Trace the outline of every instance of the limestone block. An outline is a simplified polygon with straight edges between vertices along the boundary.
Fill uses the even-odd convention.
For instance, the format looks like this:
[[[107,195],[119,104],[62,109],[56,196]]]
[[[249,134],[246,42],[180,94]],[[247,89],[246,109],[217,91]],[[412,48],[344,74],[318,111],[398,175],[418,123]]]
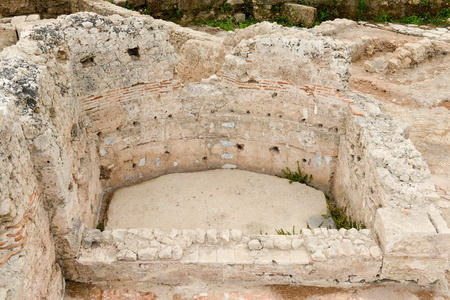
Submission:
[[[232,241],[236,242],[240,242],[242,238],[242,231],[236,229],[232,229],[230,233],[230,237]]]
[[[235,251],[232,249],[218,249],[217,252],[217,262],[222,263],[234,263],[235,261]]]
[[[12,25],[8,24],[0,24],[0,51],[1,51],[5,48],[15,44],[18,40],[17,36],[16,31]]]
[[[206,231],[206,235],[208,243],[213,244],[217,244],[218,242],[217,235],[217,231],[214,229],[209,229]]]
[[[254,239],[249,241],[248,246],[250,250],[258,250],[262,249],[262,245],[260,241],[256,239]]]
[[[414,62],[419,63],[423,61],[427,58],[427,52],[425,46],[421,44],[417,43],[406,43],[405,45],[404,43],[404,48],[410,52],[411,54],[410,56]]]
[[[198,82],[202,79],[207,78],[219,71],[223,63],[225,55],[223,47],[220,41],[190,40],[183,44],[180,53],[180,61],[177,68],[179,78],[184,83]]]
[[[237,22],[241,23],[245,22],[246,19],[245,14],[241,13],[237,13],[233,15],[233,16],[236,21]]]
[[[217,249],[216,249],[212,247],[203,247],[199,249],[198,254],[198,259],[200,263],[215,263],[217,260]]]
[[[286,236],[280,236],[274,239],[274,244],[276,248],[283,250],[287,250],[291,249],[292,245],[292,240]]]
[[[447,267],[447,262],[448,258],[423,258],[403,256],[404,257],[396,257],[385,255],[383,258],[383,263],[381,275],[382,280],[383,279],[411,281],[415,281],[422,285],[430,284],[438,280],[442,280],[444,277],[445,268]]]
[[[290,252],[290,260],[292,264],[301,264],[306,265],[310,263],[310,260],[309,255],[307,251],[303,249],[299,250],[293,251]]]
[[[299,249],[303,244],[305,240],[303,239],[296,239],[292,240],[292,248],[295,250]]]
[[[223,243],[229,243],[230,241],[230,231],[228,230],[221,230],[219,236],[220,238]]]
[[[203,244],[205,241],[206,234],[206,230],[202,229],[198,229],[197,231],[197,235],[195,241],[196,242],[200,244]]]
[[[159,258],[164,259],[170,259],[172,258],[173,248],[170,246],[164,246],[166,247],[162,247],[159,253]]]
[[[26,18],[26,22],[28,22],[39,21],[40,19],[40,18],[39,14],[30,14],[32,15],[28,15]]]
[[[132,251],[128,249],[124,249],[124,250],[119,251],[117,255],[117,260],[122,261],[136,261],[137,259],[137,258],[136,254]]]
[[[274,241],[272,238],[265,238],[267,239],[263,239],[262,244],[263,244],[263,248],[268,249],[273,249],[275,248]]]
[[[179,245],[175,245],[173,248],[173,259],[176,260],[180,260],[182,258],[183,254],[183,250]]]
[[[138,251],[137,256],[139,260],[150,261],[155,260],[158,256],[158,249],[156,248],[145,248]]]
[[[311,258],[315,261],[322,262],[327,260],[327,258],[322,251],[318,250],[320,251],[317,251],[311,255]]]
[[[114,0],[113,4],[114,3],[116,5],[123,7],[126,5],[127,1],[128,0]]]
[[[374,228],[379,238],[381,246],[385,255],[411,256],[424,257],[433,257],[436,255],[435,248],[435,244],[437,237],[437,233],[426,212],[415,210],[410,210],[409,215],[405,213],[400,209],[390,208],[382,208],[377,210],[376,218]]]
[[[371,61],[366,61],[364,64],[364,68],[366,72],[373,73],[381,73],[385,71],[387,67],[387,63],[386,63],[385,59],[380,57],[381,58],[377,58]]]
[[[295,24],[302,25],[308,27],[312,27],[315,23],[317,19],[317,9],[313,7],[309,6],[302,5],[290,3],[284,3],[281,8],[281,14],[286,17],[288,21]]]

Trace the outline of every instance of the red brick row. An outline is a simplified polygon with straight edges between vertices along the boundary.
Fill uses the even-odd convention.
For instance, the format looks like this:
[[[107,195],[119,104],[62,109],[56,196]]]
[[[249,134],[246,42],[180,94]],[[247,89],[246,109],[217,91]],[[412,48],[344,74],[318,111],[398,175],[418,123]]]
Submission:
[[[40,196],[36,188],[35,188],[29,198],[28,207],[21,220],[16,224],[6,228],[11,231],[6,236],[10,238],[14,238],[13,242],[10,242],[9,239],[0,243],[0,250],[6,250],[20,248],[10,252],[0,259],[0,268],[8,262],[10,258],[22,252],[27,238],[26,233],[27,221],[34,218],[38,210],[40,202]]]
[[[167,93],[171,91],[179,89],[181,87],[181,83],[177,80],[165,80],[167,81],[144,83],[129,87],[112,90],[105,93],[101,95],[93,95],[80,99],[80,105],[81,111],[87,113],[91,113],[101,109],[106,106],[108,106],[112,103],[122,102],[130,100],[147,96],[148,94],[161,93]]]

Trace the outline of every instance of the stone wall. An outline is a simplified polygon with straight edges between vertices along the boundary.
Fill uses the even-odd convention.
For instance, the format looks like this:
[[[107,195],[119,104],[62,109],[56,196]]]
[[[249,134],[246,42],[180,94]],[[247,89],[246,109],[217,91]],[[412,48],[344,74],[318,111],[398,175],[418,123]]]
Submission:
[[[40,121],[33,113],[31,108],[36,91],[36,78],[39,72],[35,65],[31,65],[23,60],[16,59],[0,59],[0,83],[2,87],[0,91],[0,152],[1,156],[0,167],[1,172],[0,183],[1,188],[0,197],[1,201],[0,222],[0,299],[36,299],[62,296],[64,284],[60,267],[55,260],[55,248],[53,239],[50,233],[49,216],[44,204],[45,198],[40,188],[39,177],[35,172],[33,165],[33,160],[28,148],[29,143],[28,136],[35,121]]]
[[[254,285],[277,284],[332,285],[344,282],[352,283],[371,282],[378,280],[382,261],[382,252],[377,244],[375,235],[367,229],[361,231],[318,228],[313,230],[305,229],[298,235],[289,236],[267,235],[243,235],[239,229],[218,231],[214,230],[174,230],[166,232],[156,229],[118,229],[110,231],[88,230],[84,238],[80,257],[75,263],[74,272],[70,274],[70,279],[82,282],[97,282],[105,280],[127,280],[160,284],[187,285],[197,282],[220,284],[237,284]]]

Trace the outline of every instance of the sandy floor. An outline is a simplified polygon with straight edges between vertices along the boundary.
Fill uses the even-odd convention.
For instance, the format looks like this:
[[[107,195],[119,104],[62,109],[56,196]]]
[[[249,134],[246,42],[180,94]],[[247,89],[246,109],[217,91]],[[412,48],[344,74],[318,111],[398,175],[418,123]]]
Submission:
[[[173,228],[181,229],[212,228],[219,230],[224,229],[239,229],[246,233],[262,233],[276,234],[275,229],[282,228],[291,232],[294,225],[297,230],[307,227],[307,223],[313,228],[319,226],[324,219],[321,215],[327,213],[325,196],[322,192],[302,184],[296,183],[289,184],[288,180],[272,176],[237,170],[213,170],[204,172],[176,174],[167,175],[133,186],[121,189],[115,192],[109,207],[106,229],[143,227],[159,229],[169,231]],[[330,224],[330,220],[326,220],[322,226]]]

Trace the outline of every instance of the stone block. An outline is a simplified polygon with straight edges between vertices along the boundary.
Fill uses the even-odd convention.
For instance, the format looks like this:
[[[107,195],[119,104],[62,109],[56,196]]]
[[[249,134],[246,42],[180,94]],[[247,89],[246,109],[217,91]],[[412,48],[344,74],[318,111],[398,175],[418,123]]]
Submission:
[[[137,256],[139,260],[150,261],[155,260],[158,256],[158,249],[156,248],[146,248],[138,251]]]
[[[220,263],[234,263],[235,261],[235,251],[232,249],[218,249],[217,252],[217,262]]]
[[[310,263],[310,260],[309,255],[307,251],[303,249],[299,249],[301,250],[291,251],[290,254],[290,260],[292,264],[301,264],[306,265]]]
[[[236,21],[237,22],[241,23],[245,22],[246,19],[245,14],[241,13],[237,13],[233,15],[233,16]]]
[[[252,253],[248,250],[246,249],[236,249],[235,252],[235,259],[236,263],[243,264],[249,264],[253,263],[253,259],[250,253]]]
[[[135,261],[137,260],[137,256],[136,255],[133,251],[126,249],[119,251],[117,255],[117,260],[122,261]]]
[[[294,24],[301,25],[308,27],[312,27],[315,23],[317,19],[317,9],[313,7],[309,6],[302,5],[290,3],[284,3],[281,8],[281,14],[286,17],[288,21]]]
[[[0,24],[0,51],[1,51],[5,48],[15,44],[18,41],[16,32],[14,28],[14,27],[9,24]]]
[[[288,251],[263,251],[259,253],[258,254],[255,258],[257,264],[270,264],[274,263],[279,264],[289,264],[290,262],[290,256]]]
[[[366,72],[373,73],[381,73],[385,71],[388,65],[384,58],[377,58],[371,61],[366,61],[364,64],[364,68]]]
[[[423,61],[427,58],[427,51],[424,45],[417,43],[406,43],[405,45],[404,43],[404,48],[410,52],[410,56],[414,62],[419,63]]]
[[[240,242],[242,238],[242,231],[236,229],[232,229],[230,233],[230,237],[232,241],[236,242]]]
[[[381,276],[382,279],[386,279],[402,281],[415,281],[422,285],[430,284],[438,280],[444,279],[445,269],[447,265],[448,258],[422,258],[403,256],[399,257],[393,256],[388,256],[384,255]]]
[[[159,258],[164,259],[170,259],[172,258],[173,248],[170,246],[164,246],[166,247],[162,247],[159,253]]]
[[[436,255],[435,243],[437,239],[437,233],[426,212],[415,210],[410,210],[409,216],[400,209],[390,208],[382,208],[377,210],[376,218],[374,228],[379,238],[381,247],[385,255],[427,257],[433,257]]]
[[[256,239],[249,241],[248,246],[250,250],[260,250],[262,249],[262,245],[260,241]]]
[[[116,5],[123,7],[126,5],[127,1],[128,0],[115,0],[112,2]]]
[[[291,249],[292,245],[292,240],[286,236],[279,236],[274,239],[274,244],[276,248],[283,250],[287,250]]]
[[[198,254],[200,263],[215,263],[217,260],[217,249],[210,247],[202,247],[201,249],[200,247]]]

